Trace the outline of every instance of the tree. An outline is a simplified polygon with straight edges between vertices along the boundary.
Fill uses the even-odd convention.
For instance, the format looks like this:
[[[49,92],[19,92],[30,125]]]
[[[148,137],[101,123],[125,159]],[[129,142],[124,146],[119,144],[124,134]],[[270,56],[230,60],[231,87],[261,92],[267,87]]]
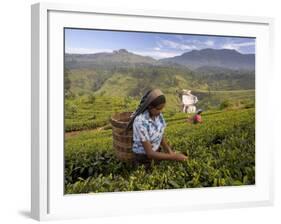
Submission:
[[[69,77],[70,73],[69,69],[65,69],[64,74],[64,92],[66,97],[71,95],[71,90],[70,92],[71,86],[71,81]]]

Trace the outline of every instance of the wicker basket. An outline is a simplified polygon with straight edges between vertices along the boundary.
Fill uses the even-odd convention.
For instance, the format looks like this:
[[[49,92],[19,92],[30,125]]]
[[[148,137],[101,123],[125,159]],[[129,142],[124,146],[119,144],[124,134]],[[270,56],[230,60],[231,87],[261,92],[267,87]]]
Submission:
[[[123,112],[119,113],[113,114],[110,120],[112,126],[113,144],[113,148],[115,149],[116,155],[119,160],[126,161],[130,161],[134,160],[135,157],[133,151],[132,153],[133,138],[133,134],[132,129],[126,131],[126,128],[129,122],[131,113],[133,112]]]

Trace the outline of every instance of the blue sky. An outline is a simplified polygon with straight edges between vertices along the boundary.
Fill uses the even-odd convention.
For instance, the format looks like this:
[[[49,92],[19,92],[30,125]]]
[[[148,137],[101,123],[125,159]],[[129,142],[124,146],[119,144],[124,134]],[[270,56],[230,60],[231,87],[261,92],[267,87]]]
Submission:
[[[219,36],[215,36],[183,34],[148,33],[140,32],[128,32],[95,30],[77,29],[71,29],[67,28],[65,31],[65,49],[66,53],[76,53],[85,54],[103,52],[111,52],[120,49],[125,49],[133,53],[145,56],[149,56],[157,59],[176,56],[192,50],[199,50],[207,48],[220,49],[234,49],[243,54],[255,54],[255,38],[246,38]]]

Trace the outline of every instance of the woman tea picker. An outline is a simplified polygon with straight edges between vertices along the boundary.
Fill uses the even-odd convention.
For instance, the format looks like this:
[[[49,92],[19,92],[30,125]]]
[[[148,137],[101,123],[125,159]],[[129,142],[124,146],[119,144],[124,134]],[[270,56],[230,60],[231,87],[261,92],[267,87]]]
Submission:
[[[165,105],[166,101],[165,97],[162,92],[158,89],[154,89],[149,91],[143,96],[137,109],[132,115],[129,123],[127,129],[133,127],[133,146],[132,151],[136,154],[136,158],[142,158],[142,160],[170,160],[183,161],[187,159],[185,155],[178,153],[173,152],[170,147],[167,143],[164,137],[164,131],[166,124],[163,116],[161,112]],[[162,149],[165,151],[163,153]]]

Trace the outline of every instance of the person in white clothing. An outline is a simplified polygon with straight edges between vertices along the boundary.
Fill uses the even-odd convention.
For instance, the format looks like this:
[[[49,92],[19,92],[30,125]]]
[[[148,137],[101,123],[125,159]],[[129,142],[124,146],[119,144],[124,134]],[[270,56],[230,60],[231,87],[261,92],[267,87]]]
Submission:
[[[186,112],[188,113],[192,113],[196,111],[196,109],[195,105],[198,101],[198,98],[195,96],[191,94],[191,90],[183,90],[182,95],[182,100],[183,108],[182,110],[185,114]]]

